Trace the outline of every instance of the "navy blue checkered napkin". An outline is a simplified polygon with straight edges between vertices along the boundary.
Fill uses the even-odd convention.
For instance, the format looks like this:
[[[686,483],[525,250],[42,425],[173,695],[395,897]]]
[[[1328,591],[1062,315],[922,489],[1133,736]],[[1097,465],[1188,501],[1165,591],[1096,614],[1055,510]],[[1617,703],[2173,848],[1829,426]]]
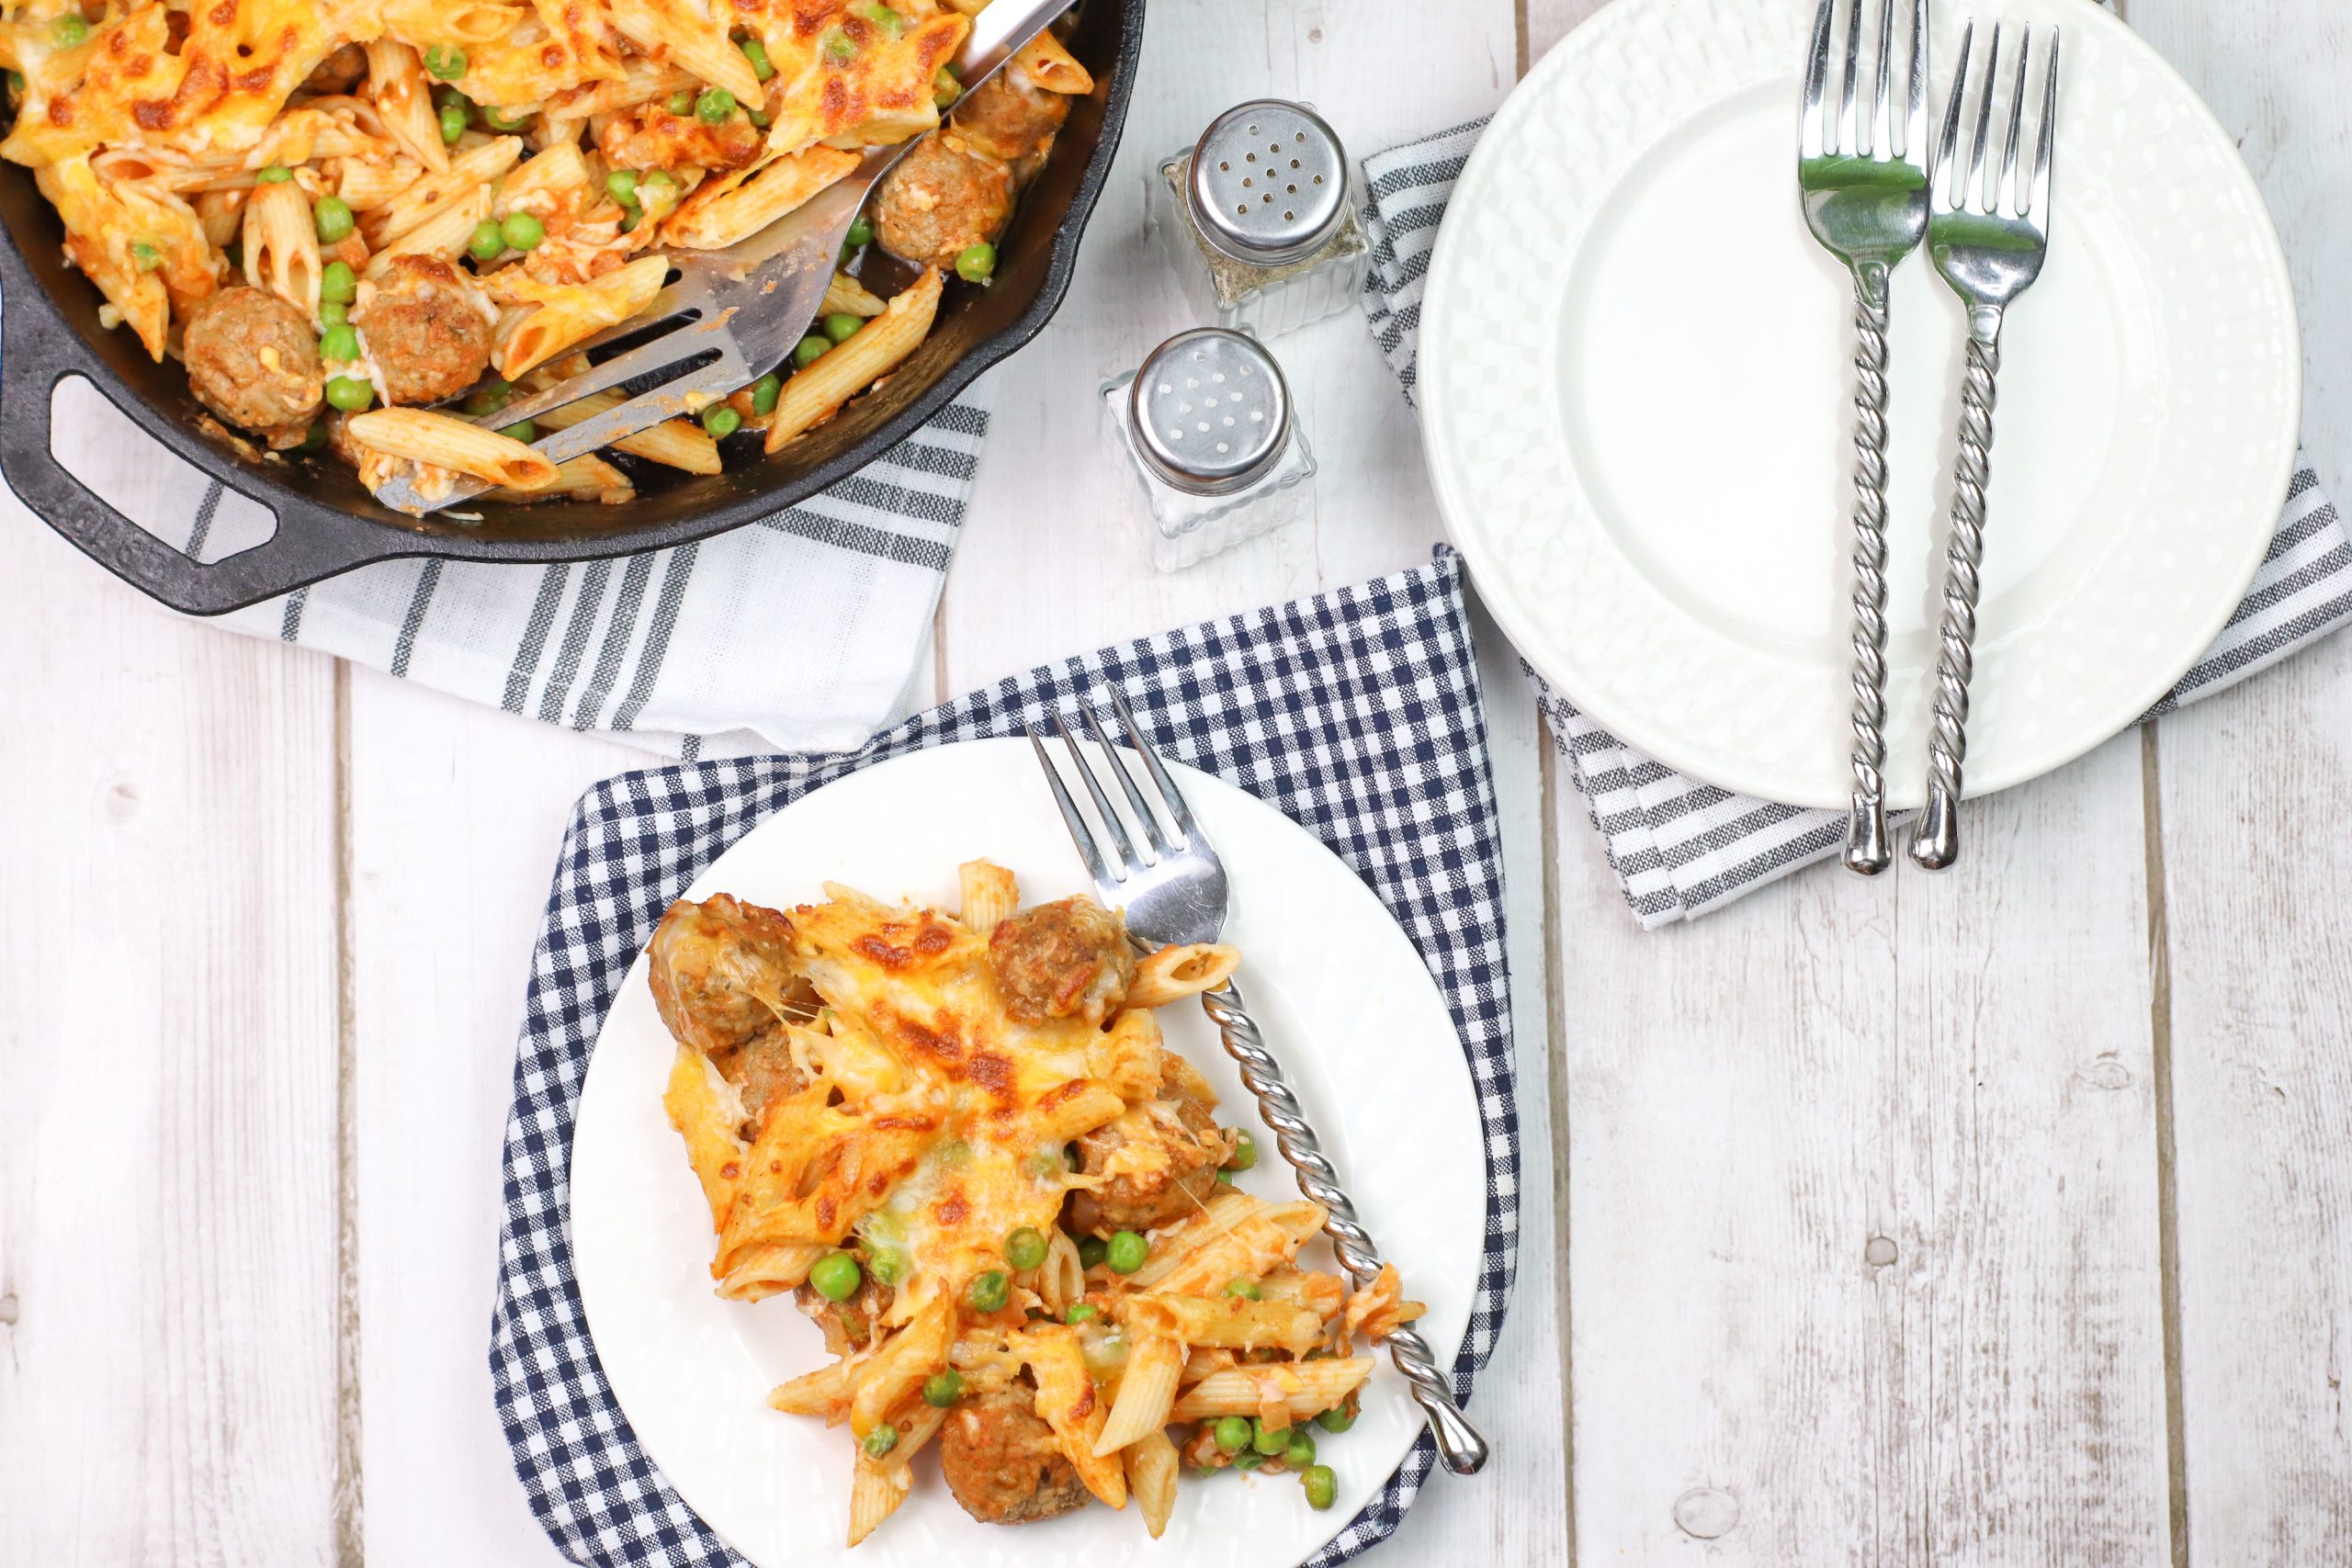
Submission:
[[[1499,850],[1480,694],[1456,559],[1442,550],[1433,565],[1326,595],[1208,623],[1068,660],[917,716],[848,755],[733,758],[622,774],[582,799],[565,838],[529,984],[504,1158],[506,1211],[490,1356],[499,1409],[520,1478],[550,1539],[577,1563],[741,1568],[742,1561],[689,1508],[638,1444],[601,1371],[581,1305],[571,1254],[568,1179],[575,1109],[595,1037],[616,989],[667,906],[710,861],[756,824],[809,791],[879,761],[941,743],[1020,734],[1106,683],[1117,683],[1156,746],[1247,790],[1307,828],[1363,878],[1412,938],[1447,998],[1477,1087],[1487,1168],[1485,1239],[1469,1332],[1453,1372],[1457,1397],[1466,1399],[1499,1334],[1516,1266],[1519,1174]],[[1310,1562],[1317,1568],[1345,1562],[1393,1532],[1435,1460],[1426,1432],[1375,1500]]]

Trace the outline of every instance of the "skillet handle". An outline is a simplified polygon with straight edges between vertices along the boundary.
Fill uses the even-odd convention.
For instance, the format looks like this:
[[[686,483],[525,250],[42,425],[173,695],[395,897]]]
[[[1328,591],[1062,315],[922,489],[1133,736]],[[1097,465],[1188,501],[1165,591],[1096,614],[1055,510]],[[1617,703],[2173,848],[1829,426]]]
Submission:
[[[36,287],[11,266],[14,299],[0,312],[0,476],[28,507],[98,563],[155,599],[184,613],[209,616],[240,609],[367,562],[415,552],[415,544],[400,531],[297,498],[273,498],[277,528],[263,544],[211,564],[202,563],[144,529],[83,484],[58,462],[51,447],[54,387],[70,375],[81,374],[137,424],[154,419],[154,412],[125,400],[48,301],[22,298]]]

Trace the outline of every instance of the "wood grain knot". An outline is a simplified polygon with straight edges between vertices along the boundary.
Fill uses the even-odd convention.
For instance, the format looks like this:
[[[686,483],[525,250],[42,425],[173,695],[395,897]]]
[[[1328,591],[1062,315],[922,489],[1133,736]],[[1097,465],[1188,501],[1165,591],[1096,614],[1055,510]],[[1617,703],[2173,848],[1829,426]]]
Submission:
[[[1729,1493],[1717,1488],[1707,1487],[1690,1490],[1678,1498],[1673,1506],[1673,1515],[1678,1527],[1687,1534],[1698,1540],[1713,1540],[1726,1534],[1736,1525],[1739,1516],[1738,1503]]]
[[[13,1326],[19,1319],[19,1300],[13,1292],[0,1296],[0,1325]]]
[[[2082,1069],[2080,1077],[2091,1087],[2106,1090],[2121,1090],[2132,1083],[2132,1073],[2123,1063],[2113,1057],[2102,1056]]]
[[[1898,1255],[1897,1246],[1891,1238],[1883,1235],[1871,1237],[1866,1244],[1865,1259],[1870,1266],[1882,1268],[1891,1265],[1896,1261]]]
[[[141,813],[141,798],[137,787],[130,779],[118,777],[104,785],[101,792],[100,809],[107,821],[115,826],[128,825]]]

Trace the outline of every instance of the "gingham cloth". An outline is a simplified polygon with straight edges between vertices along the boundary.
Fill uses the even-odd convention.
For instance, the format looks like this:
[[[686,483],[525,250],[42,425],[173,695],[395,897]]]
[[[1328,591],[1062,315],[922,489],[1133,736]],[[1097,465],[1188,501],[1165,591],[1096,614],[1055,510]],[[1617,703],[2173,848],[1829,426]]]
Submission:
[[[1837,854],[1845,842],[1847,815],[1735,795],[1676,772],[1613,738],[1521,662],[1557,747],[1600,835],[1625,899],[1647,930],[1702,915],[1792,872]],[[2299,456],[2278,531],[2245,599],[2213,647],[2140,722],[2232,686],[2352,619],[2352,541],[2308,462]],[[1487,121],[1481,119],[1368,158],[1365,164],[1374,256],[1363,303],[1376,343],[1410,401],[1416,386],[1416,352],[1425,275],[1447,201]]]
[[[1477,676],[1455,558],[1442,550],[1434,565],[1338,592],[1075,657],[917,716],[850,754],[713,760],[616,776],[581,800],[563,844],[528,989],[504,1157],[506,1212],[490,1354],[498,1405],[520,1479],[548,1536],[574,1562],[611,1568],[651,1562],[739,1568],[742,1561],[688,1508],[637,1442],[601,1371],[578,1296],[570,1247],[568,1177],[575,1107],[596,1034],[617,987],[667,906],[712,859],[752,827],[810,790],[886,758],[952,741],[1019,734],[1115,682],[1158,747],[1244,788],[1307,828],[1366,881],[1410,935],[1447,998],[1476,1081],[1487,1168],[1484,1246],[1468,1333],[1453,1371],[1456,1395],[1465,1401],[1499,1334],[1516,1266],[1519,1169],[1499,851]],[[1434,1448],[1426,1432],[1373,1503],[1310,1562],[1317,1568],[1344,1562],[1391,1533],[1431,1468]]]
[[[531,567],[417,559],[379,562],[219,619],[219,624],[255,636],[311,647],[495,707],[576,729],[598,729],[673,758],[778,750],[847,750],[903,714],[956,545],[988,421],[982,381],[859,473],[796,505],[707,541],[608,560]],[[61,463],[143,526],[200,560],[217,560],[267,538],[275,524],[266,509],[209,479],[149,438],[93,389],[68,381],[55,444]]]

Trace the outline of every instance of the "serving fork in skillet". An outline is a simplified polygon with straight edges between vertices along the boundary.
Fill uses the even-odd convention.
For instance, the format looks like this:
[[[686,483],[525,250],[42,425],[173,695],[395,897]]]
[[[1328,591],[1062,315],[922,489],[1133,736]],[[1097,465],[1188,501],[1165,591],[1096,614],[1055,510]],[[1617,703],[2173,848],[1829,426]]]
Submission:
[[[1084,724],[1102,757],[1099,773],[1058,712],[1052,720],[1103,830],[1101,838],[1066,786],[1036,728],[1029,736],[1069,831],[1103,906],[1123,910],[1129,933],[1149,945],[1216,942],[1225,923],[1230,898],[1227,874],[1173,779],[1131,716],[1117,689],[1108,694],[1125,734],[1175,831],[1168,834],[1090,701],[1082,708]],[[1341,1265],[1359,1289],[1370,1286],[1384,1263],[1235,984],[1230,982],[1201,998],[1305,1195],[1329,1212],[1325,1228]],[[1424,1413],[1444,1463],[1455,1474],[1474,1474],[1487,1462],[1487,1444],[1454,1403],[1450,1383],[1426,1340],[1409,1326],[1400,1326],[1385,1338],[1392,1359]],[[1112,777],[1149,848],[1140,850],[1101,776]]]
[[[1934,265],[1967,309],[1970,324],[1941,618],[1927,803],[1907,852],[1914,863],[1928,870],[1947,869],[1959,856],[1958,824],[1976,621],[2001,333],[2007,308],[2038,278],[2047,254],[2061,39],[2053,28],[2042,74],[2041,118],[2034,164],[2021,190],[2018,167],[2032,45],[2031,26],[2021,29],[2005,138],[1995,168],[1986,162],[2001,56],[1999,24],[1995,25],[1986,52],[1971,154],[1963,166],[1956,148],[1974,28],[1965,32],[1939,150],[1928,243]]]
[[[1835,0],[1820,0],[1812,39],[1801,115],[1799,175],[1804,216],[1815,238],[1851,271],[1856,298],[1856,356],[1852,669],[1853,785],[1844,864],[1858,874],[1875,876],[1891,863],[1884,801],[1887,369],[1891,272],[1918,244],[1928,225],[1926,104],[1928,51],[1927,0],[1911,0],[1902,149],[1896,150],[1891,107],[1895,0],[1882,0],[1870,119],[1862,121],[1860,72],[1865,0],[1850,0],[1840,93],[1833,129],[1828,97]]]
[[[920,139],[865,149],[856,167],[764,230],[724,250],[673,252],[670,264],[677,274],[640,314],[579,346],[591,349],[670,329],[541,392],[511,403],[480,422],[515,424],[613,388],[637,382],[640,389],[618,405],[534,441],[535,449],[557,464],[611,445],[665,420],[686,414],[752,381],[784,361],[818,313],[846,235],[872,188]],[[981,85],[1075,0],[996,0],[971,17],[971,28],[953,64],[967,93]],[[385,505],[413,515],[435,511],[479,495],[491,487],[481,480],[457,475],[454,482],[427,495],[407,476],[391,480],[377,495]]]

